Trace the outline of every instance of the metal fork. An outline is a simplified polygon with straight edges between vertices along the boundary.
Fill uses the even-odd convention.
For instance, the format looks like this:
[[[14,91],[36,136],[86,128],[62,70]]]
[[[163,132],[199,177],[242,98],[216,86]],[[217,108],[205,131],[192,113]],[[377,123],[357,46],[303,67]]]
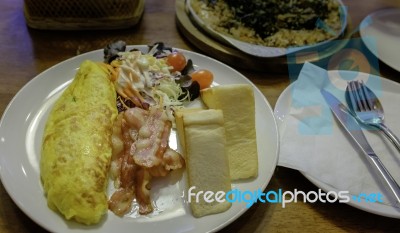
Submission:
[[[362,123],[377,128],[383,132],[389,139],[397,149],[400,153],[400,141],[397,137],[383,122],[384,117],[384,113],[383,108],[375,94],[361,81],[352,81],[348,83],[346,93],[348,102],[350,107],[355,114],[357,119]]]

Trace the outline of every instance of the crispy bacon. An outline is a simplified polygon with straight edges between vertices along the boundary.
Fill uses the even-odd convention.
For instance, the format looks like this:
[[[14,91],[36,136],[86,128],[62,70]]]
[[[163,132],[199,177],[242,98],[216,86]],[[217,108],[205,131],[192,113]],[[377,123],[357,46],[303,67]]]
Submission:
[[[121,217],[128,213],[131,210],[134,197],[134,190],[130,189],[125,189],[121,188],[114,192],[108,202],[108,205],[109,209],[117,215]]]
[[[148,116],[149,112],[143,109],[139,108],[130,108],[124,112],[124,118],[127,122],[129,124],[129,128],[132,128],[138,130],[144,125]]]
[[[126,214],[131,210],[132,202],[135,196],[135,190],[134,181],[132,178],[135,174],[137,167],[130,153],[134,144],[131,136],[132,132],[122,114],[120,114],[117,118],[116,122],[113,128],[113,153],[111,169],[111,173],[116,185],[118,189],[113,194],[108,202],[109,209],[117,215],[122,216]],[[120,145],[123,144],[123,148],[121,150]]]
[[[162,109],[155,108],[151,108],[150,113],[144,125],[140,129],[135,153],[133,154],[136,164],[149,168],[159,165],[162,161],[162,156],[167,148],[168,146],[168,141],[172,124],[168,121],[163,113]]]
[[[150,183],[151,177],[149,173],[146,168],[141,167],[137,170],[135,178],[136,199],[139,204],[139,213],[142,214],[147,214],[152,212],[153,211],[153,207],[151,203],[150,192],[151,186],[150,188]]]
[[[181,155],[177,152],[176,151],[169,148],[168,148],[164,154],[163,156],[163,160],[164,164],[163,165],[165,169],[169,171],[179,169],[184,167],[185,165],[185,161]]]
[[[183,158],[179,153],[174,150],[168,147],[162,157],[162,163],[157,166],[152,167],[148,169],[150,174],[154,177],[162,177],[167,175],[170,171],[179,169],[184,167],[185,166],[185,162]]]
[[[150,184],[152,177],[166,176],[170,171],[184,167],[185,163],[181,155],[173,149],[169,148],[168,141],[172,125],[161,108],[151,107],[148,111],[140,108],[132,108],[120,113],[114,125],[112,138],[113,146],[113,155],[111,165],[111,176],[114,180],[114,186],[118,189],[111,197],[109,201],[109,209],[119,216],[123,216],[131,210],[132,201],[136,198],[139,208],[139,214],[147,214],[153,211],[150,195]]]

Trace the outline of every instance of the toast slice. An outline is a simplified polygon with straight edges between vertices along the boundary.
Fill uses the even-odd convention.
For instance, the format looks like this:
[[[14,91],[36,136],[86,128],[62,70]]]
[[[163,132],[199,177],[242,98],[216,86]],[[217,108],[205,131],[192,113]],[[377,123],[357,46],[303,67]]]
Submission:
[[[258,159],[255,123],[255,102],[253,89],[251,85],[247,84],[232,84],[230,85],[225,85],[217,86],[201,90],[201,98],[207,107],[213,109],[219,109],[223,111],[225,132],[226,132],[226,139],[227,153],[229,161],[230,173],[231,179],[235,180],[256,177],[258,174]]]
[[[182,119],[184,131],[185,152],[188,180],[188,196],[193,215],[197,217],[223,212],[230,208],[231,203],[226,201],[219,202],[215,200],[210,203],[204,199],[204,192],[210,191],[214,193],[222,191],[226,193],[231,189],[231,183],[228,159],[225,152],[225,131],[223,118],[223,114],[221,110],[215,110],[210,109],[206,110],[197,110],[182,112]]]
[[[185,140],[184,133],[183,116],[184,114],[190,112],[194,112],[202,110],[201,108],[184,108],[180,109],[177,109],[175,112],[175,121],[177,133],[178,135],[179,143],[182,149],[182,151],[185,151]]]

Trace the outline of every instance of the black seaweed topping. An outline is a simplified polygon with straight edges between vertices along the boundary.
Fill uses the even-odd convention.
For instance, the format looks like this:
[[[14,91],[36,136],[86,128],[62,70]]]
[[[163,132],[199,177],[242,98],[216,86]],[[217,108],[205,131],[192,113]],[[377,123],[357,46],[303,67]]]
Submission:
[[[329,0],[224,0],[233,11],[235,19],[248,27],[253,28],[262,39],[272,35],[280,29],[315,29],[318,19],[323,20],[327,18],[329,13],[328,4]],[[225,21],[220,25],[223,27],[231,27],[235,26],[235,22],[229,21]],[[215,4],[216,0],[208,0],[209,5]]]

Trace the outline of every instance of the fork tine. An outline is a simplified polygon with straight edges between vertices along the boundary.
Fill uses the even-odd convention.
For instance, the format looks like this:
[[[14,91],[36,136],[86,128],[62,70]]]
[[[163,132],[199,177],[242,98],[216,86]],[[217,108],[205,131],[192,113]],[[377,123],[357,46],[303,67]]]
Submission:
[[[353,94],[355,98],[355,101],[358,107],[358,111],[365,111],[365,107],[362,101],[362,97],[361,99],[358,89],[358,86],[356,81],[352,81],[351,84],[353,90]]]
[[[363,92],[365,97],[366,103],[368,106],[369,110],[374,110],[374,106],[371,100],[371,98],[369,94],[369,91],[368,91],[366,86],[363,81],[361,81],[361,85],[362,91]]]
[[[367,111],[372,110],[369,107],[369,106],[366,100],[367,99],[365,95],[363,85],[360,81],[356,81],[357,88],[357,92],[359,96],[361,104],[363,105],[365,111]]]
[[[349,93],[350,100],[352,105],[355,110],[356,111],[360,111],[360,106],[359,108],[358,102],[356,98],[357,98],[357,94],[354,92],[356,92],[354,88],[354,84],[351,80],[349,83],[348,81],[348,87],[350,94]]]

